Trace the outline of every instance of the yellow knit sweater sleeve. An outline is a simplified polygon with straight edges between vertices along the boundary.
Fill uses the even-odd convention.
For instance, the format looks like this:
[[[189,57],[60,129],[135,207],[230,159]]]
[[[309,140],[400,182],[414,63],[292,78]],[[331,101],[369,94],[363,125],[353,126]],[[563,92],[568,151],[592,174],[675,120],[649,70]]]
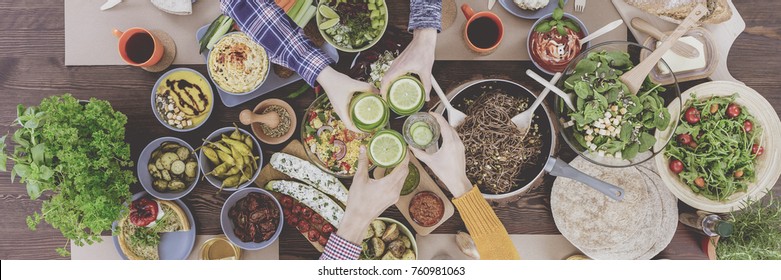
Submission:
[[[454,198],[453,201],[477,247],[481,259],[505,260],[512,259],[521,259],[505,228],[493,210],[479,191],[478,187],[473,187],[469,192],[458,198]]]

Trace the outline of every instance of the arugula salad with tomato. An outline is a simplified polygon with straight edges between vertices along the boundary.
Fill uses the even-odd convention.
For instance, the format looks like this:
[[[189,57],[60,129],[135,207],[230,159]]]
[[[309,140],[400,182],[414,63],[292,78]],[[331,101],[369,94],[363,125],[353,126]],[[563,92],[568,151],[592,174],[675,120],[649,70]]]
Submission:
[[[738,95],[699,99],[692,93],[692,98],[686,102],[680,124],[675,131],[675,141],[666,147],[665,155],[669,158],[669,169],[675,174],[696,193],[713,200],[720,201],[725,200],[735,193],[747,191],[748,185],[756,179],[755,160],[763,154],[764,150],[760,142],[762,131],[754,117],[740,105],[734,102]]]

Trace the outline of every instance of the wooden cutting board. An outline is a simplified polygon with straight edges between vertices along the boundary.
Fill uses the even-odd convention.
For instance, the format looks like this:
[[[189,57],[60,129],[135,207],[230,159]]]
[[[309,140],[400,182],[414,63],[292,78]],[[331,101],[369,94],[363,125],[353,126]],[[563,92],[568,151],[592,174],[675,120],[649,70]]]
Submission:
[[[276,180],[293,180],[292,178],[278,171],[271,166],[271,164],[266,164],[262,169],[254,184],[263,189],[269,181]],[[299,140],[293,140],[284,148],[280,152],[292,155],[302,159],[309,160],[302,144]],[[320,252],[324,252],[324,247],[316,242],[311,242],[306,235],[302,233],[305,239],[316,249]],[[278,193],[272,192],[274,194],[279,198]],[[295,231],[298,232],[298,230],[294,228]]]
[[[419,236],[424,236],[429,234],[453,215],[455,210],[453,204],[426,171],[426,170],[414,156],[410,158],[410,163],[416,166],[420,175],[420,181],[418,186],[412,193],[401,196],[395,205]],[[431,191],[441,199],[444,205],[444,213],[442,218],[436,225],[429,227],[424,227],[417,224],[411,217],[409,211],[409,205],[414,195],[423,191]],[[385,168],[376,167],[373,173],[374,178],[379,179],[385,176]]]
[[[703,27],[712,33],[715,47],[718,49],[718,64],[715,70],[709,77],[713,80],[721,80],[742,83],[731,75],[727,67],[727,61],[731,47],[739,35],[744,31],[746,26],[745,22],[735,7],[731,0],[728,0],[729,4],[732,9],[733,14],[730,20],[720,24],[704,24]],[[623,19],[638,42],[645,42],[649,36],[642,32],[633,29],[629,23],[634,18],[638,17],[643,19],[664,32],[671,31],[675,29],[677,25],[645,12],[626,3],[622,0],[612,0],[613,4],[620,15]]]

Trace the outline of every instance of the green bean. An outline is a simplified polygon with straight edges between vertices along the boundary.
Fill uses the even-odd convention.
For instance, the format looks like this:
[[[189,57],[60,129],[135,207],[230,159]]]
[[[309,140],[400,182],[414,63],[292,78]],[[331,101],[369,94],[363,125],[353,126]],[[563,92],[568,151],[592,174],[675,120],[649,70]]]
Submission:
[[[202,148],[204,154],[213,164],[218,165],[220,164],[220,160],[217,154],[214,149],[211,148],[206,146],[202,146],[201,148]]]
[[[234,175],[225,179],[220,186],[219,192],[220,191],[221,191],[225,188],[232,188],[236,187],[240,184],[241,184],[240,180],[241,176],[239,175]]]
[[[237,164],[236,163],[230,152],[226,153],[220,150],[217,151],[217,152],[219,159],[223,161],[224,163],[228,163],[232,166]]]
[[[232,166],[224,175],[227,176],[232,176],[237,174],[241,171],[236,166]]]
[[[253,149],[253,140],[252,142],[251,136],[247,135],[244,136],[243,142],[251,149]]]
[[[242,137],[242,133],[239,130],[238,126],[234,123],[235,130],[231,133],[230,138],[236,140],[240,141],[242,140],[241,135]]]
[[[243,171],[245,165],[244,160],[244,159],[233,146],[231,150],[232,152],[232,156],[236,166],[238,169]]]
[[[225,135],[223,135],[222,140],[228,145],[234,148],[239,152],[243,154],[252,154],[252,151],[247,145],[240,141],[235,140],[230,138]]]
[[[226,162],[227,163],[223,163],[217,166],[210,172],[205,175],[211,175],[217,177],[225,175],[223,174],[233,165],[231,165]]]

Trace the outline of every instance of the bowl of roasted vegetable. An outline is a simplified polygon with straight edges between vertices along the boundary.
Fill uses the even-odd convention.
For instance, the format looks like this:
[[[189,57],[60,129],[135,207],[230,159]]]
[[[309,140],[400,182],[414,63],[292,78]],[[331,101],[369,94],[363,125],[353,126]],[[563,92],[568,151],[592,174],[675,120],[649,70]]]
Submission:
[[[680,113],[680,92],[677,82],[666,86],[653,83],[647,78],[637,94],[633,94],[620,79],[621,75],[627,72],[640,62],[641,52],[651,51],[637,43],[614,41],[596,45],[579,54],[567,67],[557,86],[569,95],[569,102],[558,96],[553,106],[559,121],[561,134],[569,146],[590,162],[609,167],[625,167],[640,164],[660,153],[671,139],[671,132],[675,131]],[[669,137],[654,137],[658,132]],[[660,60],[660,64],[666,67],[665,61]],[[674,103],[678,106],[668,106]]]
[[[745,206],[745,200],[757,201],[761,199],[775,184],[781,174],[781,167],[773,162],[781,157],[778,141],[771,140],[781,134],[781,121],[773,108],[760,94],[744,85],[725,81],[716,81],[702,84],[694,87],[682,94],[683,106],[683,114],[678,121],[680,123],[673,134],[674,140],[665,148],[664,156],[656,157],[655,162],[662,179],[673,194],[686,203],[696,208],[711,212],[721,213],[738,210]],[[669,137],[658,133],[656,137]]]
[[[202,171],[208,182],[221,190],[235,191],[250,185],[258,176],[260,172],[259,166],[262,162],[262,151],[258,142],[250,133],[237,127],[225,127],[215,131],[206,138],[200,149],[199,157]]]
[[[282,208],[279,202],[272,194],[265,190],[257,188],[251,187],[234,192],[226,201],[222,208],[220,215],[220,222],[223,232],[230,241],[242,249],[251,250],[259,250],[264,248],[273,243],[279,236],[283,227],[283,221]]]
[[[418,249],[414,237],[407,227],[395,220],[390,218],[379,217],[371,223],[362,243],[362,250],[360,259],[375,260],[416,260],[418,255]]]
[[[158,199],[167,200],[173,200],[178,199],[188,194],[197,184],[200,171],[198,160],[192,147],[187,143],[179,138],[169,137],[162,137],[153,141],[146,146],[139,157],[137,165],[137,172],[139,180],[142,185],[147,192]]]

